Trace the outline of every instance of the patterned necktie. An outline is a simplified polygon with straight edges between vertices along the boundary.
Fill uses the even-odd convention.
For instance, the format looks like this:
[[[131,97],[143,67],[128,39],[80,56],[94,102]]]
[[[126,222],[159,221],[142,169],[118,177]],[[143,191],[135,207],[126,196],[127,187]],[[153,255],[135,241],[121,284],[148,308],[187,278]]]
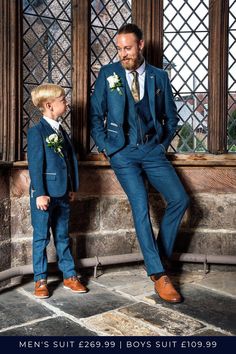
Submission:
[[[134,71],[130,73],[133,75],[133,80],[131,86],[131,92],[136,103],[137,102],[140,100],[140,91],[139,86],[138,73],[137,71]]]

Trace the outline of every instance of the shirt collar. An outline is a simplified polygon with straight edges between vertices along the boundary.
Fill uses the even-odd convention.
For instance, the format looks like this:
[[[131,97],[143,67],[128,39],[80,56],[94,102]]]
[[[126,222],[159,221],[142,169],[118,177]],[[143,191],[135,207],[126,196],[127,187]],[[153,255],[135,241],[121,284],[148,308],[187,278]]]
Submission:
[[[60,123],[52,119],[45,116],[43,116],[43,120],[44,118],[47,122],[54,130],[58,131],[60,126]]]
[[[142,75],[145,71],[146,66],[145,59],[143,62],[135,71],[137,71],[139,75]],[[130,74],[130,73],[134,71],[134,70],[126,70],[126,73]]]

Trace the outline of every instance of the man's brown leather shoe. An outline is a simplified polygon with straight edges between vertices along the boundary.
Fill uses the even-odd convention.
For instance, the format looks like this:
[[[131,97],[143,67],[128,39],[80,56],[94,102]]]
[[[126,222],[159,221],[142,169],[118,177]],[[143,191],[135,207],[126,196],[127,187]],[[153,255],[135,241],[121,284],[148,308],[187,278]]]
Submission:
[[[76,276],[74,276],[63,280],[64,288],[69,289],[73,292],[81,293],[85,293],[89,290],[83,285],[82,285]]]
[[[159,279],[156,279],[154,274],[151,277],[152,282],[153,280],[155,284],[154,287],[156,292],[159,296],[162,299],[170,303],[179,303],[182,301],[182,297],[181,296],[175,289],[168,276],[166,275],[161,276]]]
[[[38,280],[35,284],[35,291],[34,293],[35,297],[39,298],[44,299],[49,297],[49,292],[48,290],[47,283],[46,279],[40,279],[42,280]]]

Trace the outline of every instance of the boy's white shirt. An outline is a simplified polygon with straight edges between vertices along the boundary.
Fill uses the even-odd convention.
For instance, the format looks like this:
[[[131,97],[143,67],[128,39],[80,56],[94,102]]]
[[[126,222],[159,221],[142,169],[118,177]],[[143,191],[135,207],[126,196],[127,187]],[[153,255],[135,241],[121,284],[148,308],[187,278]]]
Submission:
[[[57,132],[59,131],[60,123],[55,120],[52,119],[45,116],[43,116],[43,120],[44,118],[50,126]]]

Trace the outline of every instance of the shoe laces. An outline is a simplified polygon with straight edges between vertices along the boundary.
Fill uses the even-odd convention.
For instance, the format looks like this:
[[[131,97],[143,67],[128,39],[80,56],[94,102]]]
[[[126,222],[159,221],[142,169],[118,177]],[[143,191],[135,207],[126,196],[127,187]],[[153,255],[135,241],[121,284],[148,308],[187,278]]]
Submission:
[[[78,280],[77,276],[72,276],[70,279],[73,281],[78,281]]]
[[[164,276],[164,280],[163,278],[165,285],[170,284],[171,284],[171,282],[169,278],[167,277],[169,276]]]
[[[40,279],[37,287],[40,288],[42,286],[43,286],[47,285],[47,281],[45,279],[41,279],[41,281]]]

